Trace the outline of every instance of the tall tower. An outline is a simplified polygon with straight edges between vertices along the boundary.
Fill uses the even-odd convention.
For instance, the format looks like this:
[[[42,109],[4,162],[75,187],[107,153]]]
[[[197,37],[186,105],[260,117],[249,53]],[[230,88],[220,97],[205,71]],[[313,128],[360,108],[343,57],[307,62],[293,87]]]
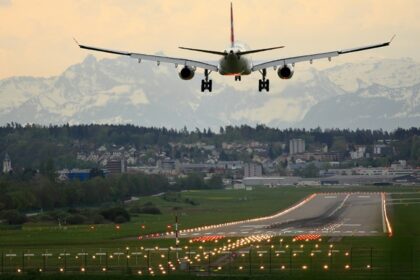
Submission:
[[[3,161],[3,173],[8,173],[12,171],[11,161],[9,156],[7,152],[6,151],[5,157]]]

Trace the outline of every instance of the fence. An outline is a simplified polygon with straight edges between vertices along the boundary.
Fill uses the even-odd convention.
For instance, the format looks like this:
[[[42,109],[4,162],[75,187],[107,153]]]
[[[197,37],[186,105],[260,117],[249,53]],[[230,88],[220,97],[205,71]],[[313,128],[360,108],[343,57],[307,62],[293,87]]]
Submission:
[[[420,279],[420,249],[412,248],[401,248],[397,251],[371,248],[339,248],[331,247],[327,244],[320,246],[314,244],[306,246],[301,245],[292,246],[276,245],[255,245],[240,249],[225,251],[209,246],[192,246],[180,248],[134,248],[94,249],[42,250],[38,249],[10,250],[1,252],[0,273],[25,273],[31,271],[36,271],[44,273],[125,273],[145,275],[178,274],[185,273],[207,275],[260,275],[271,274],[284,275],[288,277],[295,275],[310,275],[318,277],[331,277],[339,274],[353,279],[357,276],[383,279],[397,275],[401,279],[405,278]]]

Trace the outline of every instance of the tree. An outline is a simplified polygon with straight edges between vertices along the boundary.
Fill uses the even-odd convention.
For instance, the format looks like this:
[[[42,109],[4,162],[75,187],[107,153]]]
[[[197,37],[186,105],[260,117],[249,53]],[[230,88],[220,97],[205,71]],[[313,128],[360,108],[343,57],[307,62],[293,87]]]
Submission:
[[[100,214],[106,219],[111,221],[116,222],[117,218],[118,217],[122,217],[126,220],[124,221],[130,221],[130,215],[126,209],[121,207],[114,207],[116,208],[111,208],[103,210]],[[122,218],[118,218],[120,221],[121,219]]]
[[[103,171],[104,170],[102,170],[98,168],[92,168],[90,171],[90,178],[100,177],[104,178],[102,177],[105,177],[105,175]]]
[[[10,225],[19,225],[25,223],[26,221],[27,220],[25,215],[16,210],[8,210],[6,211],[2,212],[0,216]]]
[[[311,163],[307,165],[306,165],[303,169],[295,171],[297,172],[297,175],[307,178],[310,178],[319,177],[319,169],[314,165],[316,164]]]
[[[223,189],[224,187],[222,179],[220,176],[213,176],[206,182],[207,184],[207,188],[212,189]]]
[[[54,162],[52,158],[47,158],[49,159],[45,162],[42,162],[40,166],[40,173],[48,178],[49,178],[50,181],[55,181],[56,177],[56,172]]]

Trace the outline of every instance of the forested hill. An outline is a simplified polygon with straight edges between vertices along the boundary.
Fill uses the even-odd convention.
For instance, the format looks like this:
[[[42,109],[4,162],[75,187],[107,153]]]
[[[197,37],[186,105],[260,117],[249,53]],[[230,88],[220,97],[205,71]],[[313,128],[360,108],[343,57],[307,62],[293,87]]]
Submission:
[[[398,145],[400,156],[409,158],[418,156],[417,148],[420,137],[420,128],[398,129],[394,131],[372,130],[354,130],[332,129],[327,130],[315,129],[308,130],[302,129],[280,129],[259,125],[252,127],[247,125],[222,127],[216,132],[208,129],[188,131],[186,128],[181,130],[151,127],[140,127],[132,125],[72,125],[57,126],[21,125],[14,123],[0,127],[0,157],[6,152],[11,156],[15,166],[38,168],[40,164],[52,158],[57,167],[66,166],[76,166],[76,153],[81,152],[87,152],[92,151],[103,145],[108,146],[130,146],[139,150],[153,146],[163,149],[168,148],[169,143],[192,143],[201,142],[221,147],[222,143],[243,143],[253,141],[265,143],[277,143],[281,142],[287,145],[289,140],[293,138],[304,138],[307,145],[324,143],[331,147],[338,141],[344,145],[371,145],[379,140],[392,140]]]

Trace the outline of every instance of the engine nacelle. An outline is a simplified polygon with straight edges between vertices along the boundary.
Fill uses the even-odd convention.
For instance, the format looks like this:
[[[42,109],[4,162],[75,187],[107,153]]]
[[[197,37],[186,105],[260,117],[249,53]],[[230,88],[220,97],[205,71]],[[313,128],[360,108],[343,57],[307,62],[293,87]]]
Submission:
[[[184,80],[190,80],[194,77],[195,73],[195,69],[189,66],[184,66],[179,73],[179,77]]]
[[[287,64],[280,68],[279,68],[277,72],[279,77],[282,79],[288,79],[292,78],[292,77],[294,73],[294,69],[292,65],[291,64]]]

